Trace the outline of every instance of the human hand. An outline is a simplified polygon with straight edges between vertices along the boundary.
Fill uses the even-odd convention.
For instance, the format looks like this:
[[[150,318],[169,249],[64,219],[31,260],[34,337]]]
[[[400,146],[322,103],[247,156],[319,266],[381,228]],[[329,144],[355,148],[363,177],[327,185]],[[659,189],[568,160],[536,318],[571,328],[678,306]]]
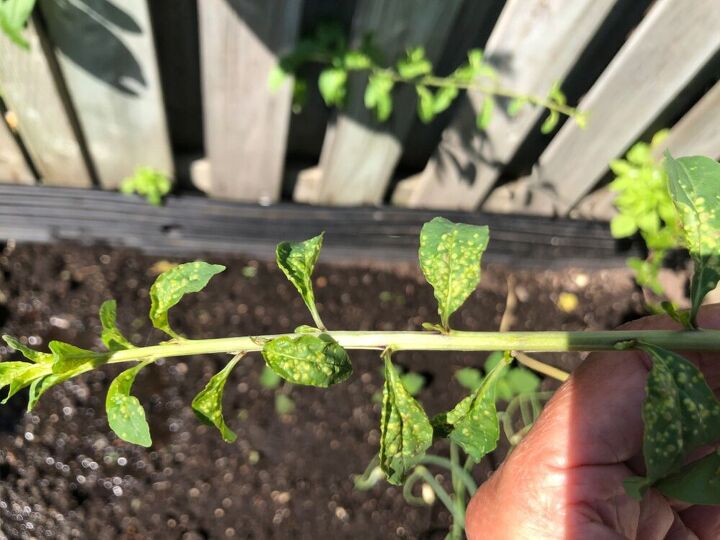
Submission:
[[[642,445],[643,431],[641,412],[645,383],[651,363],[645,354],[637,351],[619,353],[594,353],[579,367],[549,402],[535,425],[493,476],[480,487],[469,504],[466,515],[466,530],[469,539],[598,540],[636,539],[640,540],[683,539],[720,540],[720,506],[693,506],[671,502],[651,488],[640,503],[625,493],[622,483],[625,477],[643,473]],[[716,395],[720,390],[720,353],[692,353],[684,355],[699,366]],[[623,329],[678,329],[678,325],[663,315],[640,319],[627,325]],[[699,318],[700,327],[720,329],[720,304],[702,308]]]

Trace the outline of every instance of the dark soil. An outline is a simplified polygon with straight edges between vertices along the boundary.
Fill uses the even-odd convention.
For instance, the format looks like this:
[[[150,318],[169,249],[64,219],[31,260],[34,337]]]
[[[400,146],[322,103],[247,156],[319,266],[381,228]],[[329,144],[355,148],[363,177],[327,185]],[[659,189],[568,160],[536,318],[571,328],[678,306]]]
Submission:
[[[377,355],[353,353],[355,373],[347,383],[326,390],[296,387],[291,391],[297,407],[293,415],[279,418],[274,409],[273,392],[258,384],[262,363],[258,355],[240,363],[225,389],[225,418],[238,435],[237,443],[225,444],[214,430],[198,423],[188,404],[224,360],[220,357],[197,357],[162,362],[140,374],[134,389],[148,411],[154,443],[150,449],[131,446],[115,438],[107,426],[104,411],[105,392],[112,376],[123,368],[112,365],[50,390],[32,413],[25,413],[22,395],[0,408],[0,530],[9,538],[364,538],[444,538],[450,518],[442,506],[412,507],[404,501],[401,490],[381,482],[368,492],[355,491],[352,476],[362,472],[377,450],[379,435],[379,407],[371,399],[382,383]],[[120,324],[138,345],[163,339],[148,328],[148,289],[163,263],[135,251],[69,246],[8,245],[0,257],[0,329],[43,349],[52,338],[88,347],[99,347],[97,309],[106,298],[117,298]],[[310,320],[299,297],[274,265],[237,256],[211,257],[229,267],[202,293],[188,296],[172,316],[176,328],[195,338],[286,332]],[[314,284],[324,321],[330,328],[388,330],[418,329],[423,321],[436,319],[432,292],[415,267],[352,267],[319,265]],[[636,315],[641,302],[626,271],[566,271],[515,273],[519,301],[514,329],[556,329],[611,328]],[[408,353],[396,356],[398,364],[427,375],[429,383],[419,396],[430,413],[445,410],[463,397],[464,391],[451,377],[460,366],[482,363],[484,355]],[[458,329],[496,330],[505,306],[507,270],[498,267],[485,269],[481,286],[453,321]],[[579,307],[566,313],[557,306],[559,293],[576,293]],[[579,355],[546,356],[549,361],[569,369],[579,361]],[[486,464],[475,471],[480,480],[491,469]],[[13,353],[0,346],[0,359],[8,359]]]

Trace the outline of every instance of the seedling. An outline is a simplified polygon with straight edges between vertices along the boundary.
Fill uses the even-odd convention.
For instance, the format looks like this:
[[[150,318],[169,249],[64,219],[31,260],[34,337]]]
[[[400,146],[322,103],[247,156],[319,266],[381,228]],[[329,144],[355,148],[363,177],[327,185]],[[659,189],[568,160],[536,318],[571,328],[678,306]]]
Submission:
[[[124,179],[121,184],[120,191],[125,194],[136,194],[145,198],[148,203],[155,206],[161,206],[164,198],[171,190],[172,184],[167,175],[150,167],[139,167],[132,176]]]
[[[496,447],[500,429],[495,401],[504,381],[509,383],[514,356],[510,351],[612,351],[633,349],[645,352],[652,361],[642,413],[645,422],[644,449],[647,475],[627,481],[627,490],[639,499],[650,486],[670,497],[700,504],[720,504],[720,456],[717,452],[687,464],[688,454],[720,441],[720,404],[697,368],[675,351],[720,351],[720,330],[698,329],[697,313],[705,295],[717,285],[720,275],[720,164],[704,156],[674,159],[667,154],[666,164],[672,200],[676,205],[695,270],[691,286],[691,310],[671,313],[683,326],[683,331],[642,330],[570,332],[473,332],[454,330],[450,319],[479,284],[481,258],[490,238],[487,227],[453,223],[438,217],[425,224],[420,235],[420,267],[435,293],[439,319],[416,331],[363,331],[327,330],[315,305],[311,277],[322,246],[322,234],[305,242],[279,244],[276,261],[307,304],[315,326],[300,326],[293,333],[194,340],[173,330],[168,313],[186,294],[200,291],[225,267],[198,261],[179,265],[161,274],[150,289],[152,325],[169,337],[156,345],[137,347],[117,328],[115,300],[105,301],[100,310],[104,351],[87,350],[55,340],[49,343],[50,352],[35,351],[11,336],[3,336],[8,345],[20,352],[26,360],[0,362],[0,388],[10,387],[5,401],[24,388],[29,388],[29,410],[50,387],[110,363],[133,363],[111,383],[106,403],[109,425],[120,439],[146,447],[152,444],[144,409],[132,394],[133,381],[146,367],[162,358],[218,353],[230,357],[224,368],[214,375],[191,403],[200,420],[216,427],[225,441],[236,440],[222,413],[222,391],[235,366],[249,354],[260,351],[271,371],[290,383],[322,387],[339,384],[353,375],[349,350],[366,349],[379,352],[385,375],[380,423],[379,466],[389,482],[400,485],[422,463],[435,440],[445,438],[468,454],[470,466]],[[430,418],[419,401],[408,390],[392,358],[410,350],[443,351],[506,351],[462,401],[446,412]],[[430,484],[429,476],[419,475]]]

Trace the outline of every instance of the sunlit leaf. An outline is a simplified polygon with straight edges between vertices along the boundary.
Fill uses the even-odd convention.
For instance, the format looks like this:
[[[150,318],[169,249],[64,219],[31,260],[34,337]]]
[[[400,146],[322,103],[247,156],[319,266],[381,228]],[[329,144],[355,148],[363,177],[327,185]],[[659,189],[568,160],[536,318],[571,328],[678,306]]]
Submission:
[[[153,361],[148,360],[124,371],[115,378],[109,387],[106,399],[106,410],[109,426],[118,437],[130,443],[148,447],[152,444],[150,433],[144,410],[138,399],[130,394],[132,386],[139,371]]]
[[[262,354],[268,366],[278,375],[289,382],[297,384],[325,387],[342,382],[352,374],[352,366],[346,351],[334,340],[328,334],[314,335],[307,334],[297,337],[283,336],[267,342],[263,347]]]
[[[379,456],[381,468],[385,473],[389,482],[397,485],[401,484],[406,474],[420,459],[432,443],[433,429],[427,416],[421,405],[412,397],[402,383],[400,376],[392,364],[389,354],[384,354],[385,372],[381,419],[381,435]]]
[[[481,257],[487,246],[489,238],[489,227],[454,223],[438,216],[424,225],[421,230],[419,256],[421,269],[428,282],[433,286],[435,296],[442,325],[445,329],[449,329],[449,316],[458,309],[475,289],[480,281],[481,273],[480,265]]]
[[[318,80],[318,85],[322,98],[328,106],[338,105],[342,105],[345,99],[347,78],[347,71],[341,68],[331,67],[323,70],[320,74]]]
[[[101,306],[99,314],[102,327],[102,331],[101,338],[106,347],[111,351],[122,350],[135,347],[125,337],[117,327],[116,320],[116,311],[117,307],[115,299],[105,301]]]
[[[170,326],[168,319],[168,311],[181,300],[185,294],[198,292],[202,290],[213,276],[223,271],[225,267],[221,265],[211,264],[201,261],[198,261],[179,265],[161,274],[156,280],[150,289],[151,307],[149,317],[154,327],[159,329],[174,338],[179,339],[180,337]]]
[[[556,127],[559,121],[560,117],[559,113],[555,110],[550,110],[548,116],[543,122],[541,126],[541,132],[544,134],[548,134],[552,132]]]
[[[235,433],[225,424],[222,411],[222,401],[225,384],[232,370],[243,355],[238,354],[219,372],[213,376],[201,392],[192,400],[192,407],[196,415],[204,422],[210,425],[214,425],[220,432],[223,440],[230,443],[235,441],[237,437]]]
[[[428,74],[432,72],[432,65],[425,55],[425,51],[423,47],[417,47],[408,51],[397,63],[397,69],[398,73],[403,79],[410,80]]]
[[[486,96],[483,100],[482,106],[481,110],[477,113],[476,118],[476,126],[480,131],[486,130],[489,126],[492,120],[493,113],[495,102],[491,96]]]
[[[90,369],[98,366],[104,363],[109,357],[109,353],[101,353],[77,347],[70,344],[55,340],[49,343],[49,347],[53,355],[53,360],[52,369],[53,373],[60,375],[64,373],[73,371],[80,368],[85,368]]]
[[[372,73],[369,77],[364,96],[364,103],[367,108],[375,111],[378,121],[383,122],[389,118],[392,112],[392,90],[394,86],[394,81],[390,75],[383,71]]]
[[[304,242],[281,242],[276,249],[276,259],[279,267],[298,291],[309,310],[317,326],[321,329],[325,328],[317,311],[311,277],[323,243],[323,233]]]
[[[418,96],[417,109],[420,120],[424,123],[429,123],[433,119],[435,114],[434,99],[433,93],[426,87],[422,85],[416,85],[416,91]]]
[[[40,363],[51,364],[53,361],[52,354],[36,351],[25,345],[17,339],[9,335],[2,335],[3,339],[7,344],[10,347],[18,351],[27,359],[34,363]]]

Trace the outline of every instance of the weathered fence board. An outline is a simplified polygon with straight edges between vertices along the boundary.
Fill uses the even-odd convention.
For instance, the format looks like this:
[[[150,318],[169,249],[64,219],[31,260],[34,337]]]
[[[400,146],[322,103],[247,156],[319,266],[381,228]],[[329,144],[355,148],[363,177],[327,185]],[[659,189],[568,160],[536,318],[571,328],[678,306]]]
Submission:
[[[416,106],[414,89],[406,86],[395,90],[393,114],[386,124],[380,124],[374,119],[374,112],[366,110],[363,99],[366,80],[364,75],[350,77],[348,92],[348,103],[338,117],[331,134],[326,135],[321,154],[318,174],[310,176],[315,188],[301,184],[305,177],[301,175],[297,190],[305,202],[339,205],[377,204],[381,202],[402,151],[402,143],[413,121]],[[424,46],[429,59],[435,62],[442,51],[449,31],[462,0],[448,0],[444,2],[433,0],[362,0],[359,5],[353,21],[353,40],[358,43],[368,32],[372,32],[373,40],[389,62],[395,60],[409,47]]]
[[[302,0],[269,0],[265,2],[249,2],[241,0],[204,0],[198,4],[201,47],[201,62],[206,148],[210,163],[210,194],[217,197],[253,202],[269,203],[279,199],[281,186],[292,94],[291,84],[286,83],[279,91],[272,93],[268,90],[268,75],[277,62],[279,55],[291,48],[295,42],[300,22]]]
[[[31,22],[23,33],[30,45],[30,50],[22,49],[0,32],[0,85],[3,99],[8,107],[16,115],[18,122],[17,129],[43,183],[50,185],[60,185],[76,187],[89,187],[92,182],[65,104],[61,95],[53,69],[51,53],[48,54],[35,25]]]
[[[146,0],[68,0],[61,2],[54,0],[40,0],[40,6],[48,26],[49,34],[57,50],[58,60],[99,180],[103,187],[113,189],[139,166],[150,166],[171,175],[173,168],[152,33]]]
[[[671,0],[658,0],[580,104],[581,108],[590,111],[591,119],[587,129],[583,130],[573,123],[566,123],[544,152],[533,174],[516,185],[519,190],[527,188],[526,196],[505,199],[505,210],[513,211],[564,215],[588,192],[607,171],[607,163],[631,145],[661,111],[674,99],[720,48],[720,12],[716,0],[697,0],[693,2],[678,2]],[[496,210],[502,197],[500,193],[494,202],[492,197],[483,208]]]
[[[495,183],[504,165],[509,161],[541,114],[539,109],[527,107],[513,118],[498,108],[488,129],[481,133],[475,126],[476,111],[481,109],[484,96],[471,91],[458,108],[452,124],[444,131],[441,142],[423,172],[402,182],[393,197],[393,202],[403,206],[470,210],[476,207]],[[504,86],[523,93],[538,95],[544,95],[555,81],[564,78],[617,0],[510,0],[506,5],[488,41],[485,51],[487,57],[498,65]]]
[[[668,148],[675,156],[696,155],[704,155],[716,158],[720,157],[720,82],[717,82],[698,103],[675,124],[667,138],[659,149],[659,153]]]
[[[4,120],[0,117],[0,183],[34,184],[35,180],[33,175],[26,163],[23,155]]]

